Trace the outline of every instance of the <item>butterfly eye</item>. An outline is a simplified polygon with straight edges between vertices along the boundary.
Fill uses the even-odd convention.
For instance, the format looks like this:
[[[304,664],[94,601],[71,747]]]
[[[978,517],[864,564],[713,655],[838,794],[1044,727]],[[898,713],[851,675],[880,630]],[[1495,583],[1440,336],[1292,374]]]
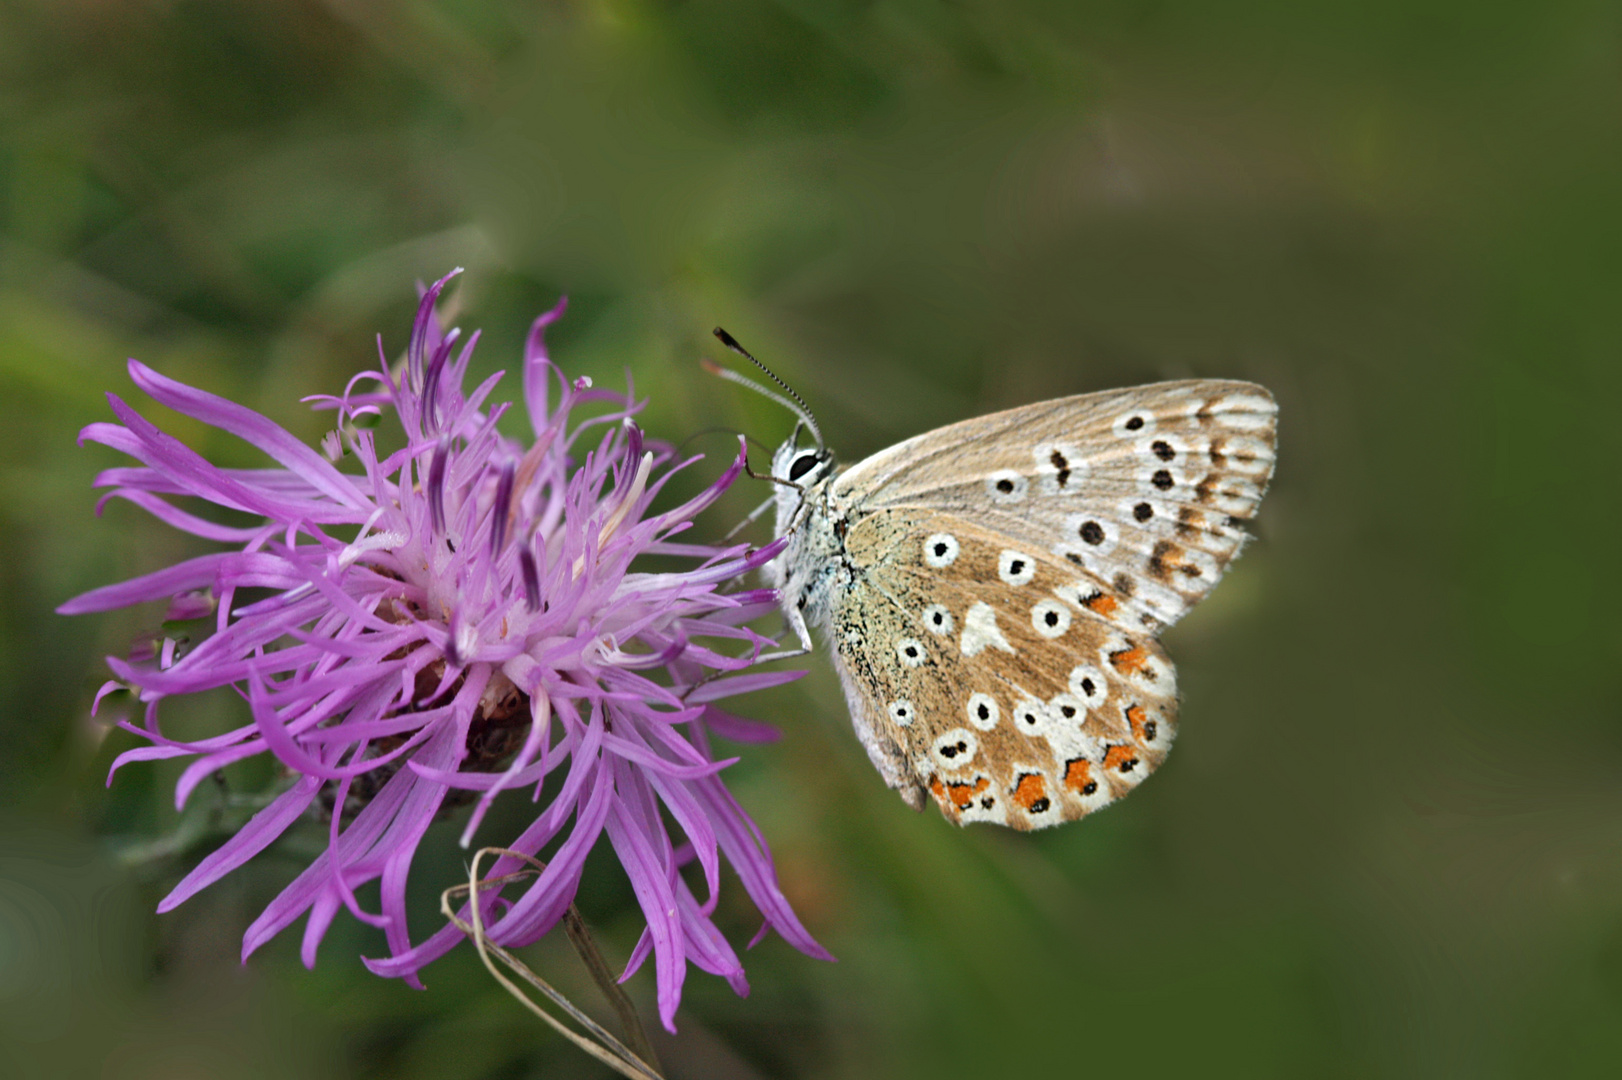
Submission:
[[[811,453],[805,453],[796,458],[790,466],[788,477],[789,481],[797,481],[818,463],[818,455]]]

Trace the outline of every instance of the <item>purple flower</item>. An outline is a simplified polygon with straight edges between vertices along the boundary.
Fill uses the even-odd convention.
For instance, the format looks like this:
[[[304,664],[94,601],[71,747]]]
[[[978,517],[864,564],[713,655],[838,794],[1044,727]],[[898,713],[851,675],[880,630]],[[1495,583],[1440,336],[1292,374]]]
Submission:
[[[403,367],[357,375],[342,397],[314,399],[340,418],[321,455],[255,412],[129,363],[134,383],[162,404],[236,435],[268,454],[279,468],[218,469],[108,394],[119,424],[93,423],[81,433],[143,463],[102,473],[97,483],[187,532],[233,547],[77,597],[58,610],[71,615],[166,598],[170,618],[211,618],[212,632],[184,654],[173,638],[109,664],[117,677],[97,695],[130,688],[145,703],[144,722],[121,725],[150,742],[113,763],[193,756],[176,789],[180,806],[202,779],[231,763],[268,751],[280,761],[291,784],[186,876],[158,907],[166,912],[252,858],[303,816],[327,820],[327,847],[246,930],[243,957],[306,913],[302,956],[307,965],[340,907],[384,930],[392,956],[365,961],[375,973],[409,979],[463,937],[452,925],[415,944],[408,935],[404,893],[412,858],[429,824],[459,802],[474,803],[462,840],[467,845],[498,793],[527,791],[538,808],[531,825],[502,845],[533,856],[553,842],[546,869],[516,896],[485,892],[478,901],[492,941],[516,947],[544,936],[574,899],[587,853],[605,832],[647,918],[626,976],[653,953],[661,1019],[671,1030],[688,961],[748,992],[740,961],[713,922],[723,855],[772,928],[802,952],[826,959],[781,894],[765,839],[723,784],[708,733],[754,742],[776,733],[717,710],[716,700],[795,679],[801,672],[748,672],[774,644],[745,625],[775,605],[771,591],[735,587],[779,548],[715,547],[674,540],[739,476],[744,454],[690,503],[653,514],[654,496],[684,463],[641,436],[633,398],[562,379],[548,359],[542,335],[564,304],[537,319],[526,343],[522,387],[535,439],[526,447],[496,431],[508,403],[484,407],[501,374],[464,395],[464,377],[476,339],[439,328],[433,307],[450,274],[422,296]],[[210,739],[187,743],[164,735],[157,715],[163,698],[231,686],[248,701],[253,723]],[[262,520],[242,528],[217,524],[182,510],[164,496],[193,496]],[[406,442],[381,459],[367,423],[389,408],[398,416]],[[682,572],[633,572],[638,555],[674,556],[692,565]],[[381,911],[365,910],[354,890],[380,878]],[[705,894],[697,897],[679,867],[697,860]],[[590,402],[607,409],[571,425],[571,411]],[[347,446],[362,472],[334,468]],[[523,869],[507,856],[490,876]]]

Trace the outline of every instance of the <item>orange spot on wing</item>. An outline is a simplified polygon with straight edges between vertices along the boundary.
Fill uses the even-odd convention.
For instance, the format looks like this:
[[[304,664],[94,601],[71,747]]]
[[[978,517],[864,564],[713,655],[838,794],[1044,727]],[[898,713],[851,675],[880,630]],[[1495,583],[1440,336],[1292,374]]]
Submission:
[[[1085,602],[1085,606],[1093,612],[1106,617],[1113,615],[1119,605],[1117,600],[1113,597],[1103,593],[1099,593]]]
[[[1044,810],[1047,801],[1044,777],[1039,774],[1025,774],[1020,777],[1012,796],[1013,801],[1029,812],[1037,812],[1037,804],[1042,802]]]
[[[1066,787],[1085,797],[1094,794],[1097,789],[1097,782],[1090,776],[1092,763],[1084,758],[1078,758],[1067,762],[1064,783]]]
[[[1141,742],[1150,740],[1153,736],[1146,736],[1144,726],[1148,719],[1147,713],[1141,705],[1135,704],[1130,706],[1125,710],[1125,714],[1137,739]]]
[[[928,783],[929,788],[931,792],[937,800],[944,800],[944,789],[941,781],[938,775],[932,775]]]
[[[1103,764],[1105,768],[1125,773],[1131,773],[1139,767],[1138,753],[1135,747],[1120,744],[1110,746],[1106,752]]]
[[[984,777],[980,777],[972,785],[964,783],[946,785],[946,791],[952,804],[959,810],[966,810],[972,805],[974,798],[988,787],[989,781]]]
[[[1149,655],[1147,649],[1141,646],[1135,646],[1126,650],[1109,654],[1109,658],[1112,665],[1123,675],[1130,675],[1146,670],[1149,660]]]

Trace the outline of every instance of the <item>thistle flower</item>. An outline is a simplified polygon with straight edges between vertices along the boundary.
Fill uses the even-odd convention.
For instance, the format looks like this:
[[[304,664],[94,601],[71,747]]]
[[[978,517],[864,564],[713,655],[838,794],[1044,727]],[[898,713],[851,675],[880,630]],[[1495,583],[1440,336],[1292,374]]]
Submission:
[[[604,833],[628,876],[648,923],[624,977],[653,954],[661,1019],[671,1030],[688,961],[748,993],[739,957],[713,924],[723,855],[772,929],[806,954],[827,959],[782,896],[764,837],[723,784],[709,733],[746,741],[775,737],[769,728],[720,712],[716,700],[795,679],[801,672],[748,672],[774,645],[745,624],[774,606],[770,590],[725,591],[779,550],[706,546],[673,540],[740,475],[744,453],[690,503],[656,514],[649,507],[682,462],[641,435],[633,398],[565,380],[549,362],[542,335],[564,304],[536,319],[525,347],[522,388],[535,439],[526,447],[497,432],[508,403],[485,406],[501,373],[464,395],[464,378],[477,337],[440,330],[433,307],[452,273],[424,292],[402,368],[358,374],[340,397],[313,398],[340,420],[319,454],[252,410],[128,363],[132,380],[156,401],[248,441],[280,467],[218,469],[108,394],[119,424],[93,423],[81,433],[143,463],[102,473],[97,484],[189,533],[234,547],[82,595],[58,609],[72,615],[167,598],[170,619],[211,617],[212,632],[185,653],[173,638],[109,663],[116,677],[96,697],[127,688],[145,705],[143,722],[120,722],[150,744],[120,754],[112,771],[132,761],[192,757],[176,787],[179,806],[205,777],[234,762],[269,752],[290,778],[288,786],[177,884],[158,909],[168,911],[259,854],[299,818],[327,819],[327,848],[246,929],[242,958],[304,915],[303,961],[312,966],[322,937],[341,907],[384,931],[391,956],[365,961],[375,973],[409,980],[463,937],[450,924],[415,944],[408,934],[404,891],[412,859],[428,825],[459,801],[475,803],[461,839],[466,846],[498,794],[527,792],[537,807],[532,823],[504,846],[531,856],[553,843],[544,872],[516,897],[484,892],[478,900],[491,941],[517,947],[544,936],[573,901],[587,853]],[[158,720],[163,699],[225,686],[246,698],[253,722],[214,738],[186,742],[165,735]],[[182,510],[165,496],[192,496],[261,520],[236,528]],[[367,423],[389,409],[399,418],[406,444],[381,458]],[[681,572],[634,572],[638,555],[675,556],[691,565]],[[366,910],[354,890],[380,878],[380,911]],[[706,894],[700,899],[679,870],[696,859]],[[570,414],[587,403],[607,408],[580,422]],[[362,471],[334,467],[346,447]],[[505,857],[491,876],[523,869]]]

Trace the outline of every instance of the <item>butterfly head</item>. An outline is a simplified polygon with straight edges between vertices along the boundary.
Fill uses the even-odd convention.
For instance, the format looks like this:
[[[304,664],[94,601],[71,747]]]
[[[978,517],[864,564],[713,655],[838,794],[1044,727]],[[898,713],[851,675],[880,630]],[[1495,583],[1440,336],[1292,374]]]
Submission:
[[[791,387],[746,350],[722,328],[716,327],[713,334],[729,349],[747,359],[773,380],[788,396],[778,393],[719,366],[706,364],[708,370],[721,377],[744,386],[777,402],[794,413],[798,421],[792,434],[773,456],[771,478],[777,485],[776,500],[781,533],[785,523],[795,520],[799,511],[805,504],[805,492],[828,477],[834,467],[834,456],[825,446],[820,429],[807,406]],[[801,433],[808,433],[812,441],[810,446],[800,447]]]
[[[800,445],[801,427],[797,425],[793,434],[778,449],[772,458],[771,477],[778,482],[776,496],[778,503],[780,520],[787,520],[783,511],[789,512],[803,504],[805,493],[829,476],[833,471],[835,463],[832,451],[818,444]]]

